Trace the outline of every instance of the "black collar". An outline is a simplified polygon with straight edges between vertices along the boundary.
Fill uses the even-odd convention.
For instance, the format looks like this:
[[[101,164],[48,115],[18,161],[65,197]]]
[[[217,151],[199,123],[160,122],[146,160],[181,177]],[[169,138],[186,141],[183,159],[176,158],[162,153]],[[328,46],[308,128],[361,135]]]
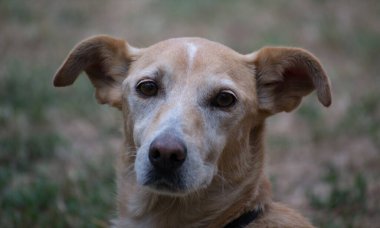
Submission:
[[[257,210],[252,210],[247,212],[243,214],[226,225],[225,224],[224,228],[243,228],[252,222],[260,215],[261,211],[261,209],[255,209]]]

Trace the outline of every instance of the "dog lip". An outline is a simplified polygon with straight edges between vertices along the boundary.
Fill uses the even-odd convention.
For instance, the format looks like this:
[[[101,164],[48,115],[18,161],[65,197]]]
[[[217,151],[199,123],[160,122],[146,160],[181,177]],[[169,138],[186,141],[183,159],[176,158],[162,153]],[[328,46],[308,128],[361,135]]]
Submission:
[[[178,186],[173,185],[173,183],[169,182],[168,181],[164,179],[161,179],[154,182],[150,182],[149,184],[145,184],[143,185],[149,188],[147,189],[151,189],[151,190],[160,194],[167,195],[183,195],[186,191],[182,188]]]
[[[170,182],[164,179],[161,179],[154,182],[155,183],[150,184],[150,186],[154,186],[152,187],[159,189],[171,190],[175,190],[179,189],[177,188]]]
[[[185,191],[185,189],[180,177],[178,173],[173,173],[163,172],[159,170],[151,170],[148,175],[146,180],[143,184],[143,185],[158,191],[170,192],[171,193],[176,193]]]

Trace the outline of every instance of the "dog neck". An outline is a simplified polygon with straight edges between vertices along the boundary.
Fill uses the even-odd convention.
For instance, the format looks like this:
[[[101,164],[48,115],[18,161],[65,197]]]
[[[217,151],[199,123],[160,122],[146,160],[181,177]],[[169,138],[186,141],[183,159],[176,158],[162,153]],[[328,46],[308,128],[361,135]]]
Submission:
[[[130,158],[123,158],[118,160],[118,197],[119,217],[118,226],[123,227],[176,227],[179,223],[184,227],[221,227],[239,216],[248,210],[257,209],[264,211],[267,205],[270,201],[270,186],[269,182],[262,172],[264,161],[263,140],[264,126],[263,124],[251,130],[249,141],[249,145],[244,149],[249,150],[248,154],[227,149],[220,160],[218,173],[208,188],[199,191],[188,195],[179,197],[159,195],[151,192],[137,185],[134,178],[133,170],[127,166]]]

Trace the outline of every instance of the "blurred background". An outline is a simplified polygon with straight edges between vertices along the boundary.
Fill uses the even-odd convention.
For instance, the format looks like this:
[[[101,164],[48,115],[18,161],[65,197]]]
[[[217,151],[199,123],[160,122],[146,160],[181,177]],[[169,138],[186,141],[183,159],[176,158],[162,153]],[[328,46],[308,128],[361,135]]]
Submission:
[[[0,0],[0,223],[0,227],[107,227],[109,219],[115,216],[115,206],[114,159],[122,141],[122,120],[119,112],[109,107],[98,105],[93,96],[94,92],[86,77],[81,77],[72,87],[56,89],[52,87],[52,76],[73,46],[82,39],[100,33],[125,38],[131,44],[138,47],[144,47],[167,38],[185,36],[199,36],[223,43],[242,53],[249,53],[265,45],[283,45],[304,47],[318,56],[330,77],[333,87],[333,105],[326,110],[319,104],[314,94],[305,99],[300,108],[291,114],[283,113],[269,119],[266,142],[267,158],[266,172],[272,181],[274,199],[281,201],[300,211],[319,227],[373,227],[380,226],[380,32],[380,4],[377,0],[350,1],[301,0],[289,1],[248,1],[206,0],[190,1],[180,0],[100,1]]]

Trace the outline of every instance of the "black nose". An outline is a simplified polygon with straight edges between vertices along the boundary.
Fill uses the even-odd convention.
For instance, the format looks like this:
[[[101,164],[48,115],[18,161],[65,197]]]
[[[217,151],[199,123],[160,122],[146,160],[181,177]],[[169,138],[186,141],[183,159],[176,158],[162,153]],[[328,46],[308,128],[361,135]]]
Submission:
[[[150,146],[149,151],[149,159],[152,165],[159,170],[164,172],[173,171],[179,168],[184,162],[186,158],[187,154],[186,148],[182,140],[178,139],[176,136],[169,134],[163,134],[154,139]]]

